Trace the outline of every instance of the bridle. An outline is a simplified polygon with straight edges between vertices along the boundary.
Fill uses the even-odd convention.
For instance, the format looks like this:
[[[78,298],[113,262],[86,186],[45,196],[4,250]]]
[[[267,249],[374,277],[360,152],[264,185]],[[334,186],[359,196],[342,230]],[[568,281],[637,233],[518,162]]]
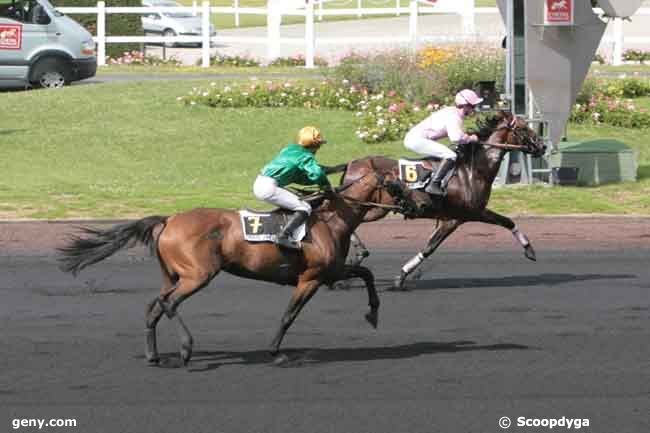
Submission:
[[[505,129],[511,131],[521,144],[499,143],[480,143],[483,145],[489,147],[510,151],[521,151],[525,153],[539,154],[536,144],[531,139],[528,135],[521,133],[521,128],[517,128],[517,117],[513,115],[513,119],[505,125],[500,126],[496,128],[496,132]]]

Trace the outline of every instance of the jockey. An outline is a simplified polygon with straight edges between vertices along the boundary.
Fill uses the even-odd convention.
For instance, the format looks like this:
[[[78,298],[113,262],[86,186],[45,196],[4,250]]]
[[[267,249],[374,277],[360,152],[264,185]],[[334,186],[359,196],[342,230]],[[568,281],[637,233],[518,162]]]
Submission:
[[[293,231],[306,221],[312,210],[310,204],[302,200],[295,194],[282,187],[294,183],[302,185],[310,185],[317,184],[325,190],[330,190],[331,186],[323,169],[316,161],[314,155],[322,145],[326,143],[318,129],[312,126],[307,126],[299,131],[296,144],[289,144],[270,162],[265,166],[254,182],[253,191],[257,199],[261,200],[294,212],[286,224],[276,238],[276,244],[294,249],[298,246],[291,238]]]
[[[467,135],[463,130],[463,122],[465,117],[473,113],[476,106],[483,101],[473,90],[465,89],[455,95],[455,107],[446,107],[432,114],[411,129],[405,137],[404,144],[406,148],[417,153],[442,159],[441,163],[425,188],[426,192],[437,195],[446,195],[446,174],[454,168],[457,156],[455,152],[436,140],[447,137],[454,143],[462,144],[478,141],[478,137],[474,135]]]

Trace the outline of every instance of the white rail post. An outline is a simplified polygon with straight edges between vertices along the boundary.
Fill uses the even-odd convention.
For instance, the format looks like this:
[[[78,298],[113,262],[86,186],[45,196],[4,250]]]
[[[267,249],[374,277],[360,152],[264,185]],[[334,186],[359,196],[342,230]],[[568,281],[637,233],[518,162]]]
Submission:
[[[321,1],[318,1],[318,9],[319,21],[322,21],[323,19],[323,0],[319,0]]]
[[[614,43],[612,64],[616,66],[622,65],[623,61],[623,47],[624,41],[623,22],[623,18],[614,18]]]
[[[269,0],[267,4],[267,63],[271,63],[275,59],[279,57],[280,51],[280,29],[282,18],[282,14],[281,9],[283,0]]]
[[[357,7],[358,11],[357,14],[358,18],[361,18],[362,16],[362,8],[363,10],[362,0],[357,0]]]
[[[210,65],[210,2],[205,0],[202,3],[202,67],[207,69]]]
[[[98,1],[97,6],[98,9],[97,14],[97,60],[99,66],[104,66],[106,63],[106,24],[105,1]]]
[[[314,9],[313,0],[307,0],[305,7],[306,16],[305,33],[305,40],[306,44],[305,51],[305,67],[308,69],[312,69],[316,66],[314,65],[315,45],[314,16]]]
[[[234,0],[234,6],[236,10],[235,13],[235,26],[238,27],[240,26],[240,21],[239,6],[239,0]]]
[[[466,36],[475,34],[475,0],[464,0],[463,3],[462,17],[463,25],[463,34]]]
[[[401,2],[400,0],[396,0],[396,6],[397,10],[396,12],[396,16],[400,16],[400,12],[399,9],[401,6]]]
[[[197,11],[197,2],[198,1],[194,0],[192,2],[192,15],[195,16],[196,16],[198,12]]]
[[[409,29],[409,36],[412,50],[415,52],[417,48],[417,35],[418,13],[418,0],[411,0],[410,3]]]

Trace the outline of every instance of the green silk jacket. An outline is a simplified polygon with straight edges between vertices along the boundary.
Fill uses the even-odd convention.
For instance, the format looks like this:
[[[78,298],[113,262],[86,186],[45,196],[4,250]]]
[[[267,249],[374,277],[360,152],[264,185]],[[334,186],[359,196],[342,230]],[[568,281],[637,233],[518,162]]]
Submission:
[[[329,181],[323,169],[316,161],[313,153],[307,149],[297,144],[289,144],[271,161],[262,169],[261,174],[275,179],[279,186],[283,187],[293,183],[303,185],[308,185],[317,184],[322,187],[326,187],[330,185]]]

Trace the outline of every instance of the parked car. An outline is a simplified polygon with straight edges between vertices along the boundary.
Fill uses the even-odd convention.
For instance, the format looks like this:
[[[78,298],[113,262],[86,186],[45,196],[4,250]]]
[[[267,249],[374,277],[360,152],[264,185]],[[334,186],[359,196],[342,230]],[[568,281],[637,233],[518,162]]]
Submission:
[[[78,23],[55,9],[48,0],[0,0],[0,87],[35,86],[54,88],[60,87],[73,81],[80,80],[94,76],[97,68],[97,61],[94,42],[91,34]]]
[[[145,34],[153,34],[171,37],[178,36],[202,36],[202,17],[199,15],[193,15],[190,11],[168,12],[164,12],[157,9],[165,7],[181,7],[183,6],[173,1],[165,0],[144,0],[142,4],[152,8],[152,13],[142,16],[142,24]],[[169,42],[164,45],[170,47],[181,45],[192,45],[201,46],[201,43],[175,43]],[[210,24],[209,31],[211,37],[216,35],[213,24]]]

